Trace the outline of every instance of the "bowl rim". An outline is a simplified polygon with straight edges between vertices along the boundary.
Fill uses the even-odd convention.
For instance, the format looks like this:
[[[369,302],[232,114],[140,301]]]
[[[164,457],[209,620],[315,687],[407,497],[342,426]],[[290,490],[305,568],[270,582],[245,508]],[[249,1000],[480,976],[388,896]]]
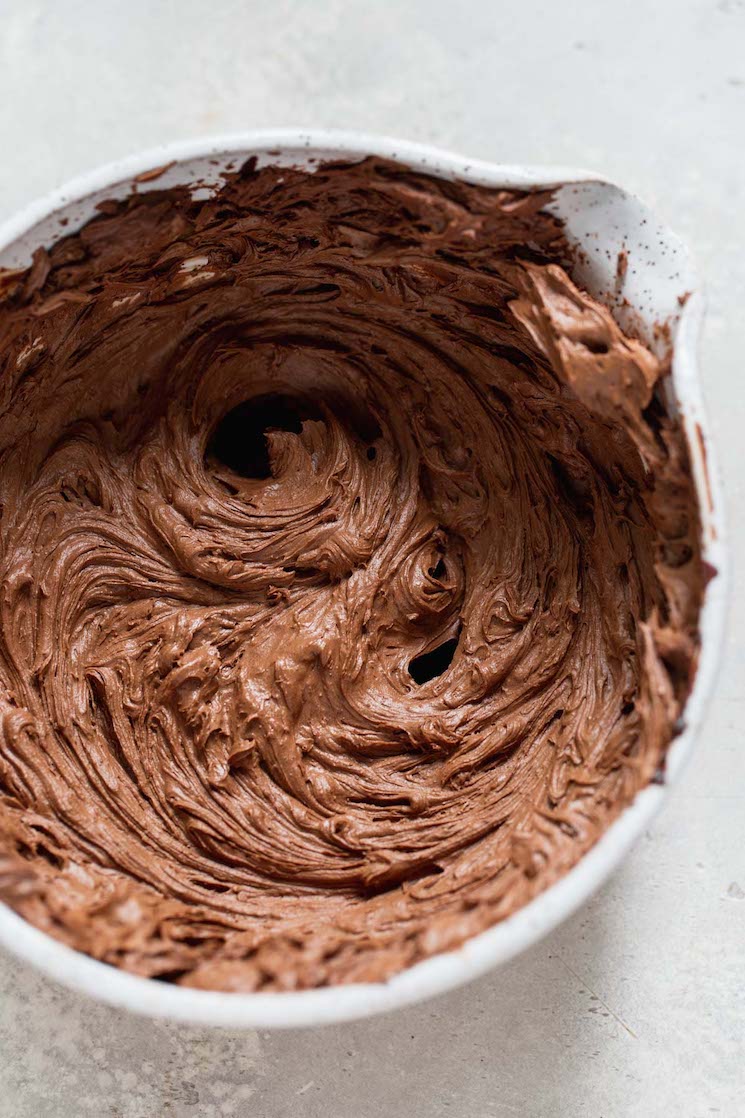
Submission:
[[[666,783],[647,785],[573,868],[517,912],[453,950],[430,957],[380,983],[357,983],[292,992],[238,993],[190,989],[131,974],[72,949],[33,926],[0,902],[0,946],[73,990],[136,1013],[193,1024],[238,1028],[292,1028],[343,1022],[374,1015],[417,1002],[465,984],[530,947],[581,906],[613,872],[663,804],[689,757],[714,684],[723,643],[728,564],[720,480],[704,412],[698,373],[697,348],[703,313],[703,294],[698,280],[683,308],[674,338],[673,371],[677,394],[705,443],[707,504],[698,485],[702,516],[710,531],[704,533],[703,556],[718,572],[706,591],[701,613],[701,651],[694,684],[685,709],[685,725],[666,753]],[[225,154],[248,155],[309,149],[342,158],[378,155],[438,176],[503,187],[525,188],[587,182],[612,183],[602,175],[573,167],[506,164],[470,158],[426,144],[356,131],[284,128],[255,130],[177,141],[114,160],[78,176],[35,200],[0,225],[0,251],[13,244],[54,212],[157,167]]]

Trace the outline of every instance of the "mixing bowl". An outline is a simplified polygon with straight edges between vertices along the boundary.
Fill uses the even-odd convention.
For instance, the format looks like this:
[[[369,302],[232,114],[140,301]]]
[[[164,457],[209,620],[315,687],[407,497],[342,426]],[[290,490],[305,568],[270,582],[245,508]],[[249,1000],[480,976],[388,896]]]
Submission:
[[[82,226],[102,199],[123,197],[132,192],[189,184],[203,197],[220,183],[220,175],[255,155],[259,162],[312,169],[332,157],[352,160],[378,154],[438,177],[503,188],[555,188],[549,208],[563,220],[568,240],[577,248],[574,278],[609,308],[621,326],[636,333],[657,353],[672,343],[672,379],[667,383],[687,436],[703,526],[703,558],[718,573],[708,583],[700,619],[701,653],[695,683],[685,709],[684,726],[669,748],[664,783],[647,786],[571,871],[512,916],[454,950],[422,961],[383,983],[345,985],[298,992],[264,993],[223,993],[184,988],[123,972],[71,949],[33,927],[5,905],[0,904],[0,944],[70,987],[129,1010],[191,1023],[239,1027],[302,1027],[365,1017],[427,998],[462,984],[509,960],[546,934],[584,902],[612,872],[658,810],[691,753],[714,680],[722,638],[726,559],[720,498],[702,404],[697,363],[697,346],[703,307],[702,287],[686,247],[635,196],[594,174],[562,167],[528,167],[471,160],[417,144],[350,133],[274,131],[254,132],[162,147],[106,166],[81,177],[33,204],[0,227],[0,266],[14,268],[28,266],[34,249]]]

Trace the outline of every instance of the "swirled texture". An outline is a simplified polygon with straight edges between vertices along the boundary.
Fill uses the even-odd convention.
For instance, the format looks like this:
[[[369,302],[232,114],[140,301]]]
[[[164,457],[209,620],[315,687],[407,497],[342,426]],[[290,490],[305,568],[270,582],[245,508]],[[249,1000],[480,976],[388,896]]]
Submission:
[[[637,791],[659,773],[694,671],[702,583],[697,516],[683,436],[665,407],[661,363],[570,280],[568,247],[543,195],[511,193],[435,180],[377,160],[307,172],[246,164],[213,198],[196,202],[186,190],[158,191],[103,205],[95,221],[37,254],[29,271],[5,275],[0,310],[0,895],[35,925],[91,955],[138,973],[221,990],[284,989],[382,977],[455,944],[511,913],[573,865]]]

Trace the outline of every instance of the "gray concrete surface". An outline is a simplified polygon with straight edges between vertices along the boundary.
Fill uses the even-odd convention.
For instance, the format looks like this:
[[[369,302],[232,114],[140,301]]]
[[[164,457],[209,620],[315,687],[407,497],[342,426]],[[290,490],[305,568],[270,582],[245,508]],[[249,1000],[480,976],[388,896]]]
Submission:
[[[431,141],[490,159],[590,165],[636,190],[692,243],[709,282],[710,310],[703,352],[706,391],[728,491],[736,572],[743,570],[745,403],[745,1],[735,0],[522,1],[275,0],[271,3],[78,0],[0,0],[0,216],[91,165],[167,139],[259,126],[302,125],[357,127]],[[745,1114],[745,593],[735,577],[725,668],[696,758],[666,809],[616,877],[586,909],[538,947],[500,972],[443,999],[374,1021],[302,1034],[222,1033],[140,1021],[70,994],[4,956],[0,960],[0,1116],[12,1118],[223,1118],[315,1118],[626,1118],[737,1118]]]

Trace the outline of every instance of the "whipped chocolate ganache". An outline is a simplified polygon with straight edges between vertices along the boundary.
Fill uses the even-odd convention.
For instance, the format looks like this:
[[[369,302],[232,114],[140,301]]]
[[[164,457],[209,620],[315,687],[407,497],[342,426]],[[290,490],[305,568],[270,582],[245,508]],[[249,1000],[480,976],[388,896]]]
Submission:
[[[495,924],[567,872],[649,780],[660,779],[695,670],[703,580],[697,511],[684,437],[664,400],[665,365],[571,280],[571,256],[559,222],[544,209],[551,197],[440,181],[378,159],[305,171],[246,163],[212,198],[197,200],[184,187],[104,203],[88,225],[37,253],[29,270],[3,274],[0,305],[0,897],[33,924],[80,951],[138,974],[219,990],[279,990],[384,978]]]

